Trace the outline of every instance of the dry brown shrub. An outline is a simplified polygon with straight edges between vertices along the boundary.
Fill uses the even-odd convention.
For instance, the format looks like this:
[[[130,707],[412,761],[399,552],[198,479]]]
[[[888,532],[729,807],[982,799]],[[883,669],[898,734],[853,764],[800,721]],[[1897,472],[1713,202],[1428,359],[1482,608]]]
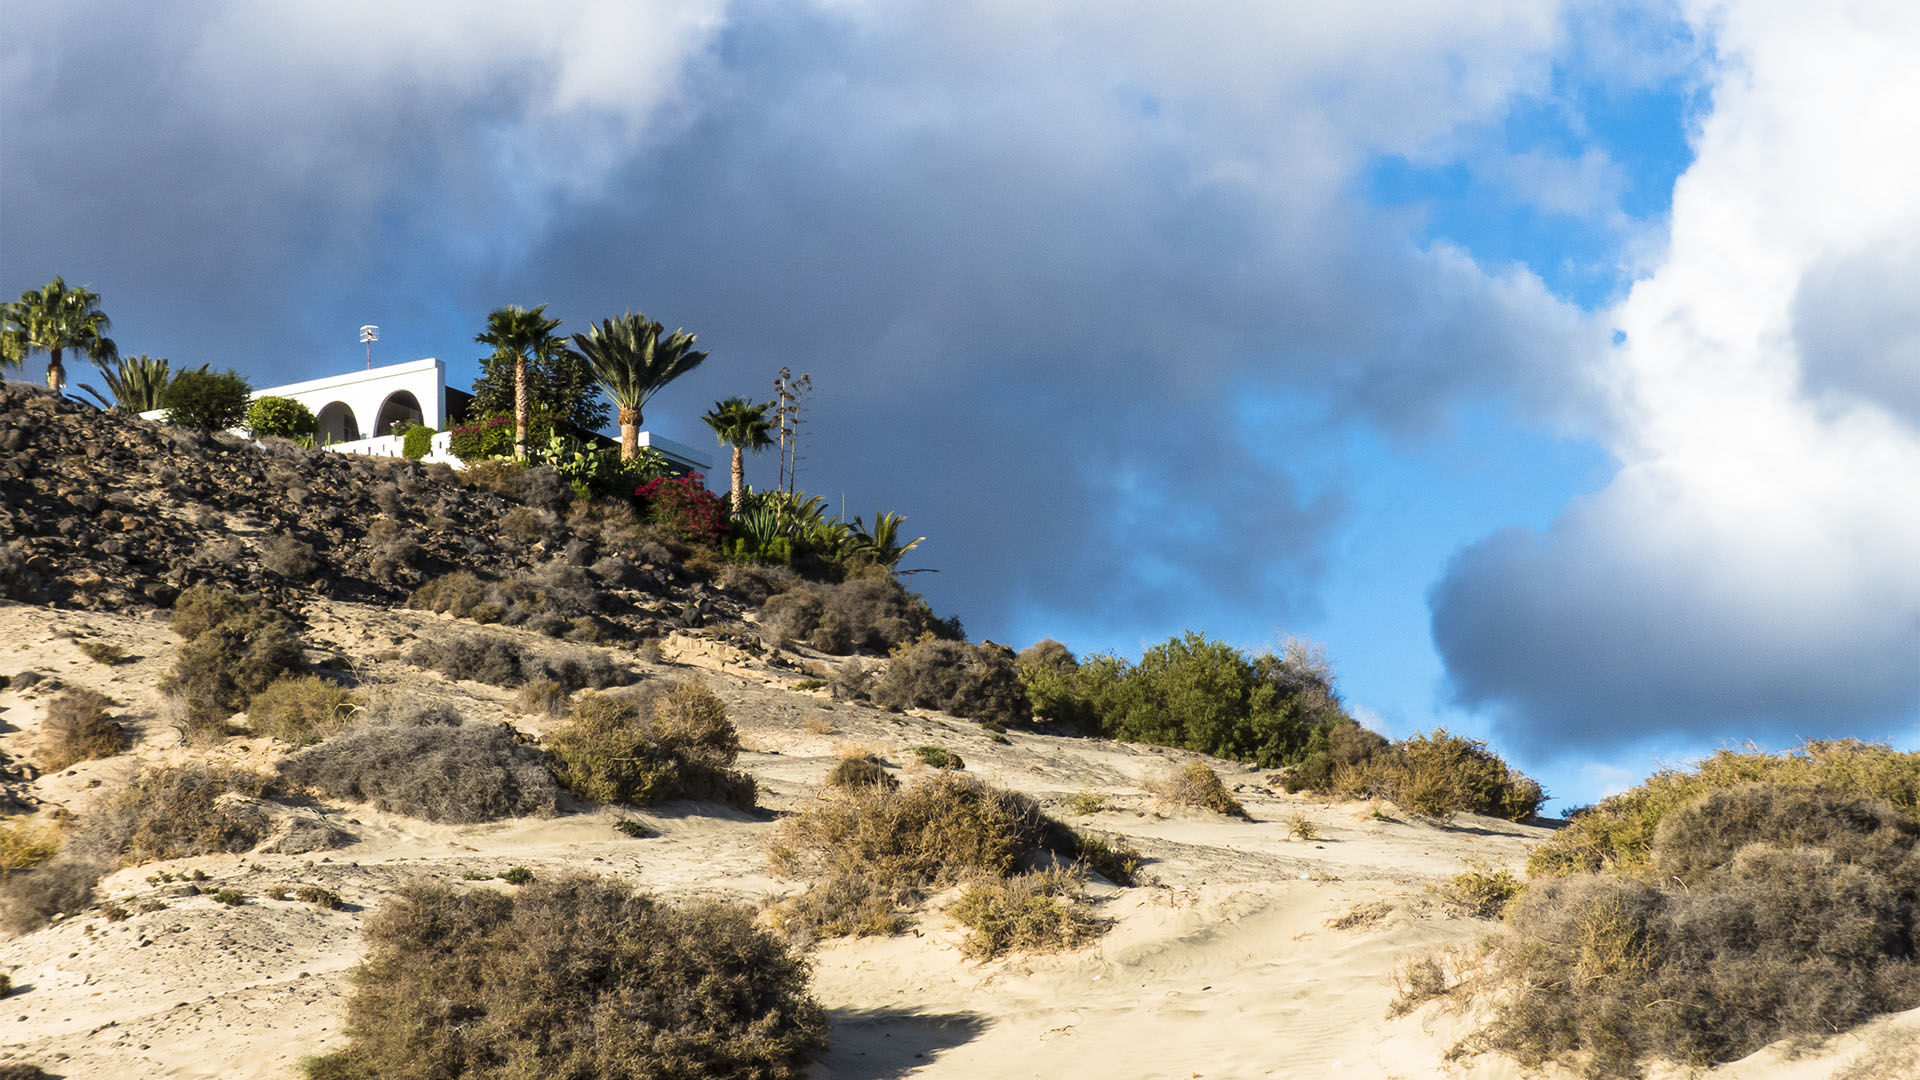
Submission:
[[[141,774],[128,788],[105,801],[85,823],[85,843],[117,857],[126,865],[222,852],[238,853],[250,850],[267,834],[268,819],[253,802],[266,791],[269,779],[249,770],[197,764],[153,768]]]
[[[50,860],[59,851],[60,841],[58,829],[52,826],[37,826],[27,817],[0,817],[0,874],[26,869]]]
[[[875,704],[888,709],[927,708],[978,721],[997,730],[1031,721],[1031,709],[1011,650],[1004,646],[939,640],[925,640],[895,652],[869,693]]]
[[[1250,819],[1245,809],[1227,790],[1218,775],[1202,761],[1193,760],[1145,783],[1150,793],[1168,803],[1203,809],[1227,816]]]
[[[47,715],[40,729],[37,757],[43,772],[59,772],[80,761],[111,756],[126,749],[131,741],[121,724],[109,716],[107,711],[114,703],[106,696],[83,687],[64,691],[49,702]]]
[[[452,714],[428,713],[367,721],[286,758],[281,767],[283,783],[294,790],[307,789],[332,798],[370,803],[382,810],[434,821],[472,823],[524,816],[550,816],[558,810],[558,790],[539,750],[522,742],[509,725],[464,724]]]
[[[45,925],[57,916],[76,914],[92,904],[94,887],[109,867],[88,861],[62,859],[27,870],[0,875],[0,931],[15,935],[26,933]]]
[[[343,1080],[407,1077],[411,1080],[520,1080],[531,1077],[593,1077],[608,1080],[799,1080],[811,1055],[826,1043],[826,1017],[808,994],[806,966],[741,907],[710,901],[668,907],[614,880],[575,876],[527,884],[513,894],[419,882],[407,885],[366,924],[367,957],[354,974],[347,1024],[348,1048],[315,1062],[308,1075]]]
[[[1576,874],[1533,881],[1506,912],[1509,931],[1498,947],[1496,1014],[1476,1044],[1510,1054],[1525,1065],[1564,1060],[1595,1076],[1636,1076],[1651,1058],[1701,1066],[1738,1059],[1777,1039],[1814,1042],[1878,1014],[1920,1006],[1920,972],[1913,929],[1920,918],[1920,830],[1894,806],[1814,788],[1751,784],[1708,792],[1666,814],[1650,849],[1648,880],[1609,874]]]
[[[530,681],[521,687],[515,697],[515,705],[518,711],[525,715],[556,717],[565,715],[569,706],[569,696],[557,680],[543,678]]]

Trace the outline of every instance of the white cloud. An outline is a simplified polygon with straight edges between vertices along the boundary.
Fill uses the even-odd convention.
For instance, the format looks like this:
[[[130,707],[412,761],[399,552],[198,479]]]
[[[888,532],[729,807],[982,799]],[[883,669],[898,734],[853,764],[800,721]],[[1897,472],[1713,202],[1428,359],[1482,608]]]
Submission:
[[[1869,389],[1847,402],[1807,393],[1808,373],[1830,373],[1833,313],[1832,266],[1920,243],[1920,127],[1910,106],[1920,99],[1920,10],[1899,2],[1825,7],[1760,2],[1697,5],[1692,15],[1713,33],[1721,66],[1693,165],[1676,186],[1667,258],[1612,314],[1627,338],[1601,376],[1612,418],[1608,443],[1622,466],[1607,488],[1572,506],[1543,533],[1500,533],[1462,553],[1433,592],[1434,633],[1463,701],[1502,709],[1508,729],[1541,749],[1566,747],[1569,728],[1589,743],[1630,740],[1677,728],[1714,736],[1883,732],[1920,714],[1920,428],[1872,393],[1886,358],[1840,367]]]

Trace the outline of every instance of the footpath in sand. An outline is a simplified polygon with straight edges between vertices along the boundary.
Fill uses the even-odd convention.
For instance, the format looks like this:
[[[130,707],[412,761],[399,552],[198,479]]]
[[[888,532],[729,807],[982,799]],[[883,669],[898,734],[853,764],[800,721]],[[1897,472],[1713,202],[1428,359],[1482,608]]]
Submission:
[[[963,755],[969,775],[1029,794],[1077,827],[1123,836],[1147,856],[1144,887],[1093,889],[1111,932],[1081,951],[968,961],[936,895],[902,936],[826,942],[813,949],[814,991],[833,1019],[832,1044],[811,1072],[821,1080],[936,1078],[1508,1078],[1527,1074],[1502,1057],[1445,1058],[1471,1021],[1430,1007],[1388,1020],[1395,968],[1436,948],[1469,947],[1499,926],[1450,914],[1435,891],[1470,858],[1517,869],[1547,829],[1470,816],[1434,826],[1387,807],[1290,796],[1268,787],[1269,774],[1211,761],[1255,820],[1240,821],[1158,806],[1141,783],[1191,755],[1147,747],[1014,733],[1001,745],[975,724],[932,713],[897,714],[841,703],[796,687],[801,676],[713,642],[675,637],[656,663],[622,649],[616,657],[650,677],[698,677],[723,698],[747,748],[739,763],[761,783],[762,814],[684,803],[634,812],[597,810],[474,826],[437,825],[347,804],[300,809],[359,838],[338,850],[197,857],[118,870],[98,893],[131,914],[112,922],[98,909],[0,944],[0,965],[17,989],[0,1003],[0,1061],[33,1061],[61,1077],[294,1080],[302,1057],[338,1047],[362,921],[401,882],[420,874],[457,882],[523,865],[537,875],[583,870],[620,877],[670,898],[711,894],[759,904],[800,887],[773,875],[763,850],[782,814],[806,807],[843,751],[862,746],[899,765],[908,745],[939,745]],[[214,751],[188,751],[165,723],[157,682],[173,656],[164,618],[0,605],[0,674],[27,670],[110,695],[138,739],[132,752],[38,779],[36,797],[78,811],[146,764],[211,753],[261,766],[279,752],[268,740],[237,738]],[[424,672],[389,658],[424,629],[449,626],[442,616],[319,603],[309,611],[311,642],[351,659],[363,681],[454,706],[472,722],[510,721],[535,734],[552,723],[516,716],[507,691]],[[1885,1018],[1795,1058],[1776,1047],[1700,1076],[1864,1079],[1893,1075],[1877,1065],[1920,1036],[1920,1011]],[[0,691],[0,751],[27,760],[50,694],[42,687]],[[274,888],[329,888],[348,903],[339,911],[269,897]],[[68,634],[122,646],[132,658],[111,668],[88,660]],[[1067,800],[1084,791],[1104,797],[1100,813],[1072,815]],[[637,817],[657,835],[633,840],[613,825]],[[210,897],[220,887],[246,892],[246,904],[227,908]],[[1299,818],[1317,838],[1295,838]]]

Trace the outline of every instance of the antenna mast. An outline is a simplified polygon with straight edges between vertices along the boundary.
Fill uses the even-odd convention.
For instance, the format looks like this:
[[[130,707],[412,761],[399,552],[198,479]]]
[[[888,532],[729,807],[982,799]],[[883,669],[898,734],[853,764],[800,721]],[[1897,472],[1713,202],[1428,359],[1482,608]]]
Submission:
[[[366,355],[366,369],[371,370],[371,345],[379,339],[379,326],[370,324],[360,327],[360,342],[367,346]]]

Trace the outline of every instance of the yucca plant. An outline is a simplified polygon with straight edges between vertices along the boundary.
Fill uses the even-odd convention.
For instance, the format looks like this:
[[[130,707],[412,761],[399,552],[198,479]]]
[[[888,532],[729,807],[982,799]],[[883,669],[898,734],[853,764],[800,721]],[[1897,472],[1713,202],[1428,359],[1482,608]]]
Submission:
[[[169,359],[138,355],[116,359],[112,364],[96,361],[106,393],[88,384],[80,384],[80,389],[95,399],[103,408],[134,414],[161,409],[163,393],[176,375],[170,368]],[[194,371],[205,372],[208,366],[203,364]]]

